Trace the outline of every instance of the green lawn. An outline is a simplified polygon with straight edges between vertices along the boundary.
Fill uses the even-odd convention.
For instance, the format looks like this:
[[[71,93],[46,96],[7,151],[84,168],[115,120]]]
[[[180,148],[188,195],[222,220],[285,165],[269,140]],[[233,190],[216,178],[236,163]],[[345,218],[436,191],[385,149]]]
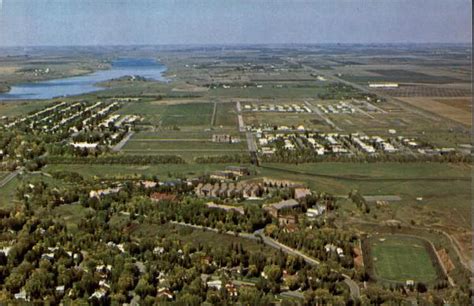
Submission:
[[[420,239],[404,236],[381,236],[371,241],[371,255],[373,262],[375,275],[379,278],[386,280],[406,283],[406,280],[413,280],[416,282],[422,282],[426,284],[431,283],[437,279],[437,273],[424,242]]]

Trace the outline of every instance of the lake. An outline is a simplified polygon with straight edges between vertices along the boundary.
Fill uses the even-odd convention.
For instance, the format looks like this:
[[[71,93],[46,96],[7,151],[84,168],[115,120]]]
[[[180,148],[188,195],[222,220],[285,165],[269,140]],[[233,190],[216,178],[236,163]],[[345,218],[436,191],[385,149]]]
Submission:
[[[140,76],[155,80],[164,81],[167,79],[162,75],[166,71],[166,67],[160,63],[152,59],[121,58],[116,60],[112,61],[111,69],[98,71],[90,74],[74,77],[70,77],[45,81],[28,83],[17,84],[12,86],[10,91],[6,93],[0,94],[0,100],[40,99],[49,99],[62,96],[70,96],[84,94],[103,89],[95,84],[97,83],[126,76]]]

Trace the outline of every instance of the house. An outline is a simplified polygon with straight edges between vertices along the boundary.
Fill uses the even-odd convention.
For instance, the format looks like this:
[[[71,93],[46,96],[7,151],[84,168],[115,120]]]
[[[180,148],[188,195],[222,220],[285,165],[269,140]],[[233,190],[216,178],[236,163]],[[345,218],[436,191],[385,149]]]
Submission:
[[[245,176],[250,175],[250,172],[248,168],[247,167],[235,166],[227,166],[225,170],[232,173],[237,176]]]
[[[156,202],[167,201],[172,202],[176,201],[176,195],[167,193],[153,192],[150,197],[152,201]]]
[[[28,302],[29,300],[29,299],[25,290],[26,289],[22,289],[19,293],[14,294],[14,298],[17,300],[24,300]]]
[[[208,203],[205,205],[209,208],[221,209],[227,211],[227,212],[232,211],[238,212],[240,214],[244,215],[245,213],[243,208],[242,207],[238,207],[227,205],[220,205],[210,202],[212,203]]]
[[[234,297],[238,295],[238,293],[237,289],[234,284],[230,283],[229,283],[225,285],[225,287],[227,291],[230,296],[234,296]]]
[[[213,185],[208,183],[204,185],[200,184],[196,187],[195,191],[198,196],[205,197],[210,196],[211,192],[212,188],[213,190]]]
[[[121,187],[114,187],[116,188],[111,188],[95,190],[91,190],[89,194],[89,197],[92,198],[99,198],[103,196],[115,193],[118,193],[121,189]]]
[[[313,218],[317,217],[321,215],[325,212],[325,207],[323,206],[318,206],[315,208],[311,208],[307,210],[306,214],[309,218]]]
[[[164,297],[168,299],[172,300],[174,296],[172,292],[167,288],[162,287],[157,290],[157,298]]]
[[[288,214],[284,215],[280,215],[278,218],[279,224],[281,225],[296,224],[298,223],[298,219],[297,215],[291,214]]]
[[[226,134],[213,134],[212,137],[212,142],[221,143],[231,143],[232,141],[232,137],[230,135]]]
[[[281,201],[277,203],[271,204],[265,207],[265,211],[266,209],[272,217],[278,218],[283,210],[291,210],[300,207],[300,205],[297,201],[293,199],[291,199],[287,200]]]
[[[234,173],[226,171],[214,171],[210,176],[211,179],[226,180],[230,180],[234,179]]]
[[[307,196],[312,194],[310,189],[308,188],[295,188],[294,191],[294,198],[297,199],[301,199],[306,197]]]
[[[97,290],[89,297],[89,301],[90,300],[94,298],[99,299],[97,300],[101,300],[104,296],[105,298],[106,292],[103,288]]]
[[[61,286],[56,286],[55,290],[56,290],[57,293],[62,294],[63,294],[65,290],[65,286],[63,285]]]
[[[83,149],[93,150],[97,148],[98,144],[99,143],[93,143],[81,142],[78,142],[74,143],[70,143],[74,148]]]
[[[213,281],[209,281],[208,280],[207,285],[209,288],[213,288],[217,290],[220,290],[222,286],[222,281],[220,280],[215,280]]]
[[[226,195],[227,197],[231,197],[235,195],[235,184],[233,183],[229,183],[228,187],[226,191]]]
[[[141,181],[136,185],[142,186],[147,189],[156,187],[158,184],[157,182],[153,181]]]
[[[398,88],[399,86],[399,84],[398,83],[388,82],[377,82],[375,83],[369,83],[369,87],[372,88]]]

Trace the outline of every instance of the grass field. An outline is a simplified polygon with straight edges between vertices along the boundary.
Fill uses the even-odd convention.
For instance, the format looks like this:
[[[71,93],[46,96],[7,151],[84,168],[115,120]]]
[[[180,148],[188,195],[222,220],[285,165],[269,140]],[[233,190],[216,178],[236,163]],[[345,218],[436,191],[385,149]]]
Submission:
[[[442,163],[315,163],[311,164],[290,165],[282,164],[264,164],[261,168],[257,168],[260,175],[304,182],[314,190],[323,191],[338,195],[347,195],[350,190],[357,189],[364,195],[396,195],[401,197],[401,201],[391,203],[385,212],[373,207],[370,216],[361,216],[377,222],[390,219],[398,219],[408,224],[413,220],[419,224],[429,227],[440,228],[467,242],[463,244],[467,252],[472,246],[468,238],[472,237],[471,222],[471,166]],[[341,208],[345,209],[345,204],[341,203]],[[421,201],[416,200],[421,197]]]
[[[152,101],[150,102],[141,102],[129,103],[122,108],[116,113],[121,114],[135,114],[144,117],[144,123],[155,125],[170,126],[210,126],[214,103],[198,103],[199,101],[192,103],[169,104],[169,103],[161,101]]]
[[[375,276],[384,280],[406,283],[407,280],[412,280],[429,284],[436,280],[438,276],[436,269],[428,251],[426,243],[422,240],[414,237],[402,236],[383,236],[371,239],[370,246]]]
[[[195,103],[193,104],[187,104],[167,105],[162,115],[162,124],[165,126],[173,126],[206,125],[211,125],[211,120],[213,108],[213,103]]]
[[[457,107],[441,102],[429,97],[428,98],[420,97],[414,97],[410,98],[399,98],[409,104],[426,110],[441,116],[458,122],[464,124],[468,126],[472,126],[472,114],[469,110],[457,108]]]
[[[237,127],[238,124],[237,119],[236,108],[234,103],[218,103],[217,106],[215,124],[213,125],[218,126],[226,126]]]
[[[114,178],[137,177],[142,175],[147,176],[156,176],[163,180],[170,178],[185,176],[191,177],[209,173],[218,170],[224,170],[226,166],[235,164],[174,164],[152,165],[141,166],[139,165],[95,165],[69,164],[65,165],[59,164],[54,164],[48,165],[44,168],[44,172],[67,171],[76,172],[87,178],[90,178],[96,176],[102,178]]]
[[[42,110],[42,109],[51,104],[51,100],[45,101],[23,102],[0,102],[0,117],[3,116],[12,117],[25,115],[31,112]]]

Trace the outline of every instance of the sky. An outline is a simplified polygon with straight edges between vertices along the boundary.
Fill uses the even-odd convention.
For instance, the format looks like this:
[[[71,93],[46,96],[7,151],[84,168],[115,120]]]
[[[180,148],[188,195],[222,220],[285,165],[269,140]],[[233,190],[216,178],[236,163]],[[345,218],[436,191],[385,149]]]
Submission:
[[[471,0],[262,0],[0,0],[0,46],[109,45],[223,44],[341,43],[468,43],[472,41],[471,20]]]

